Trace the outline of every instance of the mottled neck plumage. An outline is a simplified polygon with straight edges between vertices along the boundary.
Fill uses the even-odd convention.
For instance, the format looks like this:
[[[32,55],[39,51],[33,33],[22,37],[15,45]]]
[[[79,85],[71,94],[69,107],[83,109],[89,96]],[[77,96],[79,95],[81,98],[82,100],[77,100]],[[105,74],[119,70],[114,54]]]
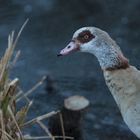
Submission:
[[[108,46],[103,44],[102,47],[99,48],[101,49],[97,48],[99,49],[92,52],[97,58],[99,62],[102,69],[105,70],[111,70],[109,71],[113,70],[120,69],[125,69],[129,67],[129,63],[128,59],[124,56],[120,49],[118,45],[116,44],[112,46]]]
[[[103,69],[111,71],[114,70],[121,69],[125,69],[129,67],[129,63],[128,59],[123,56],[122,54],[118,54],[118,56],[117,56],[112,60],[110,61],[112,61],[112,65],[109,66],[104,68]]]

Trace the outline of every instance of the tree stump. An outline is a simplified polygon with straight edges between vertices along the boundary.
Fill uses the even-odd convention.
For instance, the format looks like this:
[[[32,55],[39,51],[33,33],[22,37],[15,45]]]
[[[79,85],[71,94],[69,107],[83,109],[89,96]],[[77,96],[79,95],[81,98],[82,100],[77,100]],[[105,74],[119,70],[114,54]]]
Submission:
[[[63,124],[65,135],[66,136],[71,137],[75,140],[83,140],[82,128],[82,124],[81,122],[82,118],[85,113],[86,112],[84,110],[88,107],[89,103],[89,101],[85,98],[82,96],[72,96],[64,100],[64,105],[61,109],[61,113],[63,120]],[[49,121],[49,129],[53,136],[63,136],[62,129],[62,124],[60,120],[60,116],[58,114],[57,116],[53,116]],[[63,140],[63,138],[56,138],[56,140]],[[64,138],[66,139],[64,140],[68,140],[68,138]]]

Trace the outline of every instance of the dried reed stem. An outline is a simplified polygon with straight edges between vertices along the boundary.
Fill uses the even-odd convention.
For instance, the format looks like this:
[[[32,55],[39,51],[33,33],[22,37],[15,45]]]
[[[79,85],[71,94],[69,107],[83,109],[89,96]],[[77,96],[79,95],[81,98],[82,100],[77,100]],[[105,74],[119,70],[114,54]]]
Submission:
[[[55,140],[55,138],[54,137],[48,129],[41,121],[37,120],[37,122],[40,126],[46,133],[46,135],[47,133],[49,137],[53,140]]]
[[[46,76],[43,76],[41,80],[29,90],[17,99],[17,103],[18,102],[24,97],[27,97],[28,96],[32,93],[41,85],[42,85],[42,84],[46,78]]]
[[[50,139],[50,137],[48,136],[31,136],[27,135],[29,136],[25,136],[23,137],[27,140],[32,140],[45,139]],[[74,140],[74,138],[72,137],[65,136],[66,139]],[[64,137],[62,136],[53,136],[55,139],[62,138]]]
[[[36,123],[38,120],[40,121],[48,118],[54,116],[52,115],[56,115],[59,111],[52,111],[52,112],[39,116],[23,124],[23,127]]]
[[[64,126],[63,117],[61,113],[59,111],[60,120],[62,132],[63,136],[63,140],[67,139],[65,137],[65,133]]]

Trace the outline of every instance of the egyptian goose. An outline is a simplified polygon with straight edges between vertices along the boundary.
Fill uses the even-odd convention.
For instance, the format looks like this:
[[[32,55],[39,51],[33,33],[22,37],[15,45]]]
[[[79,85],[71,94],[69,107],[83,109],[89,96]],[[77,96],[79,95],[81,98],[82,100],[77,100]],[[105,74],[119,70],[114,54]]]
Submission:
[[[125,122],[128,126],[131,131],[139,138],[140,138],[140,71],[135,68],[135,67],[130,65],[128,59],[124,56],[119,47],[113,39],[104,31],[98,28],[94,27],[83,27],[78,30],[74,33],[73,37],[69,44],[62,50],[60,52],[58,55],[59,56],[67,55],[71,52],[77,51],[86,52],[90,53],[96,56],[103,71],[105,81],[118,106]]]

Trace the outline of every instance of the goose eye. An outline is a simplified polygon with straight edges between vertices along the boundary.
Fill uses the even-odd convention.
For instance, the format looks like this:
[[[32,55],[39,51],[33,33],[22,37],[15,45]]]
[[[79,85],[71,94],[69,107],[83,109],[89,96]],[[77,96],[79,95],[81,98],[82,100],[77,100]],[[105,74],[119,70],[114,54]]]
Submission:
[[[90,41],[94,38],[96,37],[88,30],[85,30],[80,33],[79,34],[77,37],[77,40],[81,43],[86,43]]]
[[[89,37],[89,35],[85,35],[84,38],[84,39],[88,39]]]

